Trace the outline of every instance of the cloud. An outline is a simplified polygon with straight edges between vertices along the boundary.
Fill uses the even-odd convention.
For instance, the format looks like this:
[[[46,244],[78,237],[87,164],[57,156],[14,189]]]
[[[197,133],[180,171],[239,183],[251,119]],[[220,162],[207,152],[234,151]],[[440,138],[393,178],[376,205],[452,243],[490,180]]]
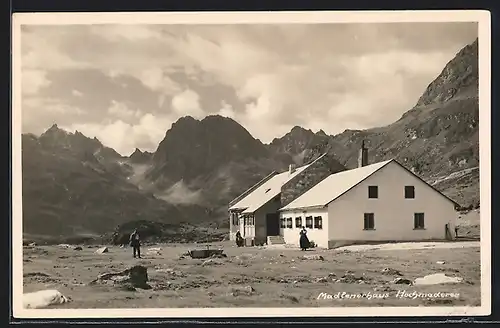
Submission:
[[[47,86],[51,83],[47,78],[47,73],[46,71],[34,69],[35,70],[24,70],[22,73],[22,93],[25,95],[32,95],[37,94],[40,89]]]
[[[77,90],[72,90],[71,92],[73,96],[78,97],[82,97],[83,95],[83,93]]]
[[[212,113],[235,119],[256,137],[267,143],[297,125],[336,134],[348,128],[368,128],[392,123],[413,106],[428,85],[460,49],[477,37],[477,23],[399,23],[395,24],[307,24],[173,25],[99,25],[25,26],[22,33],[22,53],[23,131],[32,132],[47,128],[46,124],[56,121],[67,126],[77,124],[126,152],[135,147],[154,150],[172,122],[185,115],[201,118]]]
[[[168,116],[155,116],[149,113],[142,116],[136,124],[129,124],[119,119],[108,123],[94,124],[72,124],[65,126],[61,126],[62,128],[73,132],[77,130],[89,137],[96,137],[105,145],[114,149],[122,155],[128,156],[137,148],[147,151],[155,151],[158,144],[164,137],[167,130],[171,127],[172,121]]]
[[[200,106],[199,99],[200,98],[198,94],[191,90],[187,89],[182,92],[174,96],[172,100],[172,107],[175,112],[180,115],[189,115],[194,117],[199,118],[203,117],[204,112],[202,110]]]
[[[162,93],[169,94],[180,91],[179,86],[171,79],[165,74],[161,68],[150,68],[144,70],[139,73],[139,78],[142,83],[153,90],[158,91]]]
[[[129,119],[132,118],[140,118],[142,115],[141,111],[137,110],[133,110],[129,109],[127,105],[123,103],[118,102],[114,100],[113,99],[111,105],[108,109],[108,113],[116,117]]]
[[[221,108],[217,114],[221,116],[234,119],[235,117],[235,112],[232,106],[223,100],[221,103]]]

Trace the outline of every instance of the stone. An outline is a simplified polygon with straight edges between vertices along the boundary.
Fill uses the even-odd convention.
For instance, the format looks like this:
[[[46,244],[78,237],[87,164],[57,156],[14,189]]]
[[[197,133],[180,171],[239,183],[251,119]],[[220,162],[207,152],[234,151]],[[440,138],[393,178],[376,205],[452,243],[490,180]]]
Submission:
[[[254,293],[255,291],[255,289],[251,286],[246,286],[244,287],[234,287],[231,289],[231,293],[233,296],[246,295],[250,295]]]
[[[26,309],[36,309],[45,308],[54,305],[70,302],[69,298],[65,296],[57,290],[42,290],[37,292],[27,293],[23,295],[23,307]]]
[[[336,280],[336,282],[347,283],[360,283],[360,281],[364,281],[364,277],[357,277],[353,274],[347,273],[349,274],[346,274],[340,278]]]
[[[323,256],[316,254],[312,254],[314,255],[304,255],[302,258],[302,259],[307,260],[319,260],[324,261],[324,260]]]
[[[202,266],[215,265],[222,265],[222,263],[214,259],[207,259],[209,260],[205,260],[202,264]]]
[[[84,250],[83,249],[83,248],[79,246],[77,246],[72,249],[78,251]]]
[[[292,295],[281,295],[281,297],[289,300],[293,303],[299,303],[299,302],[298,298]]]
[[[71,245],[67,244],[59,244],[58,247],[63,248],[67,248],[65,249],[71,248]]]
[[[445,261],[437,261],[436,264],[441,264],[439,265],[445,264]]]
[[[397,278],[393,280],[392,283],[397,284],[401,284],[412,285],[413,283],[409,279],[401,278]]]
[[[437,273],[435,274],[427,275],[423,277],[415,279],[415,285],[431,285],[438,284],[455,283],[459,283],[463,281],[463,278],[459,277],[453,277],[447,276],[443,273]]]
[[[317,283],[324,283],[328,282],[328,279],[324,277],[318,277],[320,278],[316,278],[314,282]]]
[[[393,275],[402,276],[401,272],[397,270],[390,268],[385,268],[382,270],[382,274],[387,275]]]
[[[101,254],[110,252],[108,251],[110,250],[106,247],[100,247],[102,248],[98,248],[95,252],[97,254]]]

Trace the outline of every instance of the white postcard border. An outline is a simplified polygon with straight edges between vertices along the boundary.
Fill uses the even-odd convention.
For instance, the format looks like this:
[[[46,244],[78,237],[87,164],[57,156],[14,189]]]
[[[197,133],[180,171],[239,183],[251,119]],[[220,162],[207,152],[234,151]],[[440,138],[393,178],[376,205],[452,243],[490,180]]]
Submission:
[[[464,316],[487,315],[491,313],[491,146],[490,138],[491,112],[491,17],[489,11],[469,10],[445,10],[441,11],[379,11],[335,12],[330,11],[286,12],[180,12],[102,13],[15,13],[12,20],[12,163],[12,254],[13,314],[15,318],[178,318],[263,317],[338,317],[435,316]],[[480,194],[481,206],[480,219],[481,253],[481,307],[385,307],[255,308],[201,308],[129,309],[24,309],[22,302],[23,287],[22,232],[22,187],[21,164],[21,62],[20,49],[21,25],[121,24],[265,24],[346,23],[391,23],[394,22],[478,22],[479,54],[479,125],[480,147]]]

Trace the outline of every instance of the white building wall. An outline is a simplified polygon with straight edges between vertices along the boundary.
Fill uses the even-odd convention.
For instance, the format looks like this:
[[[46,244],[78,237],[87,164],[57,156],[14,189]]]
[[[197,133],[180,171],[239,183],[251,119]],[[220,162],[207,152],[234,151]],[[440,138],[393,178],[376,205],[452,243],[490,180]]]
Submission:
[[[314,241],[317,247],[327,248],[329,238],[328,234],[329,224],[327,208],[319,210],[300,211],[288,212],[280,212],[280,219],[291,217],[293,228],[280,228],[280,233],[283,237],[286,244],[289,244],[299,246],[300,230],[303,228],[297,228],[295,218],[300,216],[302,219],[302,225],[305,226],[307,216],[313,216],[313,228],[306,228],[309,241]],[[314,216],[322,216],[322,229],[317,229],[314,225]]]
[[[233,224],[233,218],[234,216],[238,217],[238,215],[237,213],[233,211],[229,211],[229,216],[228,214],[230,224],[229,233],[229,238],[231,241],[235,241],[236,239],[236,232],[240,230],[239,219],[237,219],[236,224]]]
[[[452,203],[409,172],[396,163],[392,162],[336,200],[328,205],[329,216],[328,229],[331,248],[339,241],[400,241],[405,240],[409,241],[422,240],[445,239],[445,224],[449,223],[453,238],[457,215]],[[425,213],[425,230],[414,230],[414,213]],[[374,230],[364,230],[364,213],[374,213]],[[378,199],[368,199],[368,188],[371,184],[378,186]],[[404,186],[415,186],[415,199],[405,199]]]

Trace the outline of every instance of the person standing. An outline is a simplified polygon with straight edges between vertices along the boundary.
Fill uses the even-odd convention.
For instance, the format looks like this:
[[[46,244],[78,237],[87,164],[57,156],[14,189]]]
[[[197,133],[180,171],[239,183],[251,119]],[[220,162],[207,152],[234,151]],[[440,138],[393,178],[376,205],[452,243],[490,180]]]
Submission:
[[[300,236],[299,242],[301,250],[304,251],[310,246],[309,240],[307,236],[307,231],[305,227],[303,227],[299,234]]]
[[[236,236],[236,241],[237,247],[239,247],[243,246],[243,239],[241,235],[240,231],[237,231]]]
[[[132,248],[133,246],[133,256],[135,259],[137,255],[138,258],[141,258],[140,251],[140,237],[136,228],[131,235],[129,239],[130,245]]]

